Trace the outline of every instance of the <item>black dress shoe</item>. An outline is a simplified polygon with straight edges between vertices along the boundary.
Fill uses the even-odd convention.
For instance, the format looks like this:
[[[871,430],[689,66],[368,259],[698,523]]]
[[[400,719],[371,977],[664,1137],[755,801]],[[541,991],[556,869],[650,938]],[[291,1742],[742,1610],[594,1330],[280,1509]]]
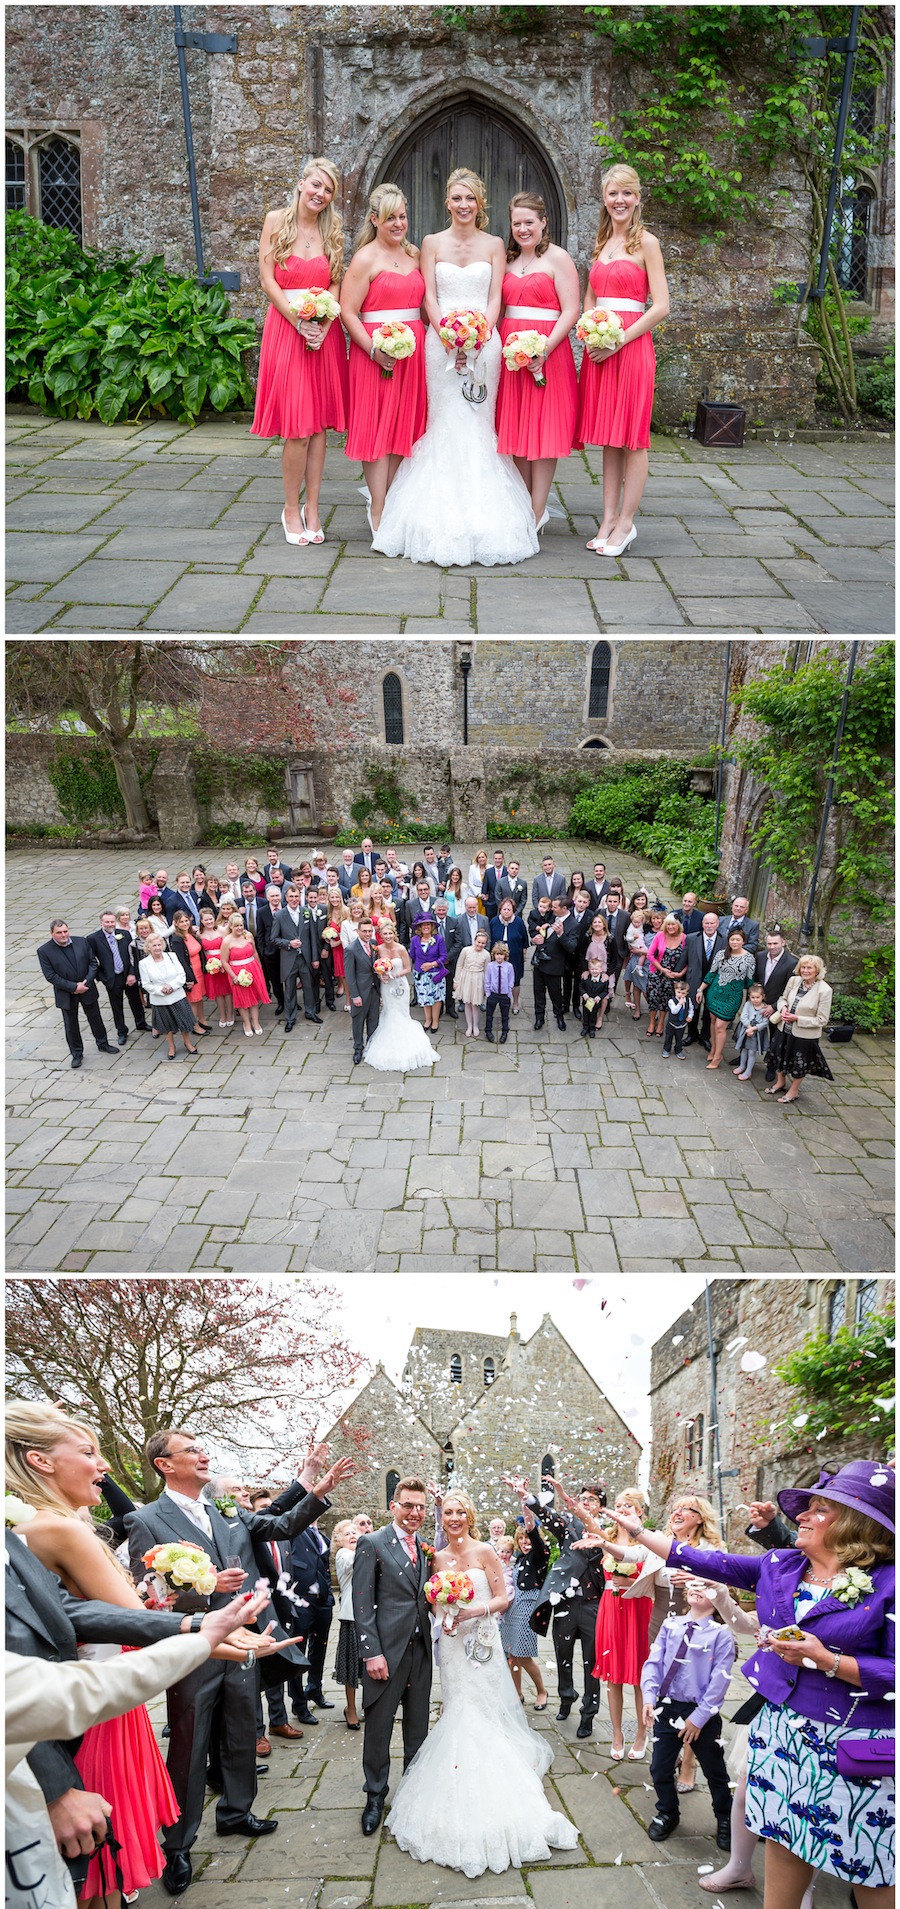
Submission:
[[[337,1012],[336,1003],[334,1002],[327,1002],[326,1005],[328,1011],[333,1012]]]
[[[499,1038],[499,1044],[503,1044],[507,1042],[508,1038],[508,1031],[502,1031]]]
[[[192,1882],[192,1867],[190,1857],[185,1853],[179,1852],[169,1857],[163,1870],[161,1879],[164,1887],[170,1895],[176,1896],[185,1892]]]
[[[485,1030],[484,1038],[491,1044],[495,1044],[495,1037],[493,1032],[488,1032]]]
[[[285,1032],[291,1031],[295,1023],[294,1018],[285,1019],[284,1028]]]
[[[304,1017],[307,1021],[318,1024],[322,1024],[322,1018],[318,1013],[312,1014],[305,1012]]]
[[[534,1031],[540,1031],[543,1027],[545,1023],[544,1016],[540,1016],[535,1019],[534,1026]]]
[[[592,1736],[593,1716],[589,1716],[580,1720],[576,1733],[577,1739],[586,1739]]]
[[[83,1063],[83,1056],[73,1056],[71,1060],[71,1069],[80,1069]]]
[[[384,1799],[381,1795],[375,1796],[367,1796],[367,1802],[361,1818],[362,1833],[367,1836],[374,1834],[378,1828],[384,1811]]]
[[[731,1831],[730,1816],[717,1819],[716,1845],[721,1851],[731,1852]]]
[[[216,1827],[218,1835],[237,1834],[256,1837],[273,1833],[278,1829],[277,1819],[261,1819],[250,1811],[244,1817],[233,1823],[221,1824],[217,1822]]]
[[[124,1046],[127,1042],[128,1036],[126,1031],[118,1034],[117,1039],[118,1046]]]
[[[111,1054],[116,1056],[117,1048],[108,1042],[104,1042],[102,1043],[98,1043],[98,1051]]]
[[[360,1049],[354,1049],[353,1056],[353,1060],[354,1064],[359,1064],[362,1060],[363,1056],[361,1047]]]
[[[560,1700],[560,1706],[556,1715],[556,1721],[563,1721],[567,1719],[571,1711],[574,1699],[568,1699],[564,1698]]]
[[[300,1723],[309,1726],[317,1726],[319,1720],[311,1712],[308,1707],[301,1709],[294,1708],[294,1714],[298,1719]]]
[[[324,1693],[317,1691],[311,1692],[307,1690],[307,1698],[308,1702],[314,1703],[317,1708],[330,1709],[334,1709],[335,1705],[323,1695]]]
[[[563,1016],[556,1016],[556,1026],[562,1031],[566,1031],[566,1022]]]
[[[678,1827],[679,1817],[678,1813],[670,1814],[658,1813],[649,1825],[647,1832],[649,1839],[655,1842],[661,1842],[667,1839]]]
[[[711,1042],[706,1039],[700,1039],[698,1044],[706,1051],[711,1053]]]

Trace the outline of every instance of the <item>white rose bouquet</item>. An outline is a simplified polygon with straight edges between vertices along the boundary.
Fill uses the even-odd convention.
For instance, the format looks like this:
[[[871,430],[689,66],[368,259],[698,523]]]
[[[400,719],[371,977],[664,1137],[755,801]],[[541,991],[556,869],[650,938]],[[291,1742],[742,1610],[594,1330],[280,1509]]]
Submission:
[[[189,1590],[206,1597],[215,1591],[217,1574],[211,1558],[199,1545],[172,1542],[156,1546],[143,1555],[143,1562],[155,1576],[156,1602],[163,1603],[173,1593]]]
[[[604,350],[617,348],[625,342],[625,330],[618,315],[602,308],[593,308],[582,316],[576,327],[576,335],[586,346]]]

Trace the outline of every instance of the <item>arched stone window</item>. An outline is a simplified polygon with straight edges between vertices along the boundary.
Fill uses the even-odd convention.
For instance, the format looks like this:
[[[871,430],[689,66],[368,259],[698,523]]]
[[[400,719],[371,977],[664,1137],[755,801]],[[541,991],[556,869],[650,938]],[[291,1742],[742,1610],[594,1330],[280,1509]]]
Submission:
[[[605,719],[608,714],[610,677],[612,656],[610,643],[598,642],[593,647],[591,663],[588,717],[595,720]]]
[[[488,1357],[484,1359],[483,1372],[483,1378],[484,1386],[487,1387],[494,1383],[495,1375],[495,1363],[493,1358]]]
[[[6,212],[26,209],[26,161],[24,148],[18,141],[6,137]]]
[[[862,1329],[870,1318],[878,1313],[878,1281],[869,1279],[858,1281],[856,1289],[855,1312],[855,1323],[858,1329]]]
[[[555,1474],[555,1466],[553,1454],[547,1452],[541,1462],[541,1478],[552,1478]]]
[[[462,1384],[462,1361],[459,1354],[451,1355],[449,1373],[451,1384]]]
[[[80,240],[82,232],[81,166],[79,149],[73,143],[58,136],[54,136],[41,143],[38,149],[38,179],[40,198],[40,216],[43,222],[51,226],[68,229]]]
[[[403,696],[401,680],[396,673],[390,672],[384,677],[382,686],[384,729],[384,741],[389,744],[404,744]]]
[[[847,1308],[845,1283],[839,1282],[833,1289],[829,1297],[828,1312],[828,1336],[830,1340],[834,1338],[838,1330],[845,1324]]]
[[[580,744],[581,749],[607,750],[609,746],[606,740],[602,738],[589,738]]]
[[[455,1469],[455,1460],[452,1442],[448,1440],[443,1449],[443,1467],[445,1484],[449,1486]]]
[[[398,1471],[394,1470],[389,1470],[386,1475],[385,1485],[386,1497],[386,1508],[389,1509],[397,1486],[399,1482],[400,1475]]]

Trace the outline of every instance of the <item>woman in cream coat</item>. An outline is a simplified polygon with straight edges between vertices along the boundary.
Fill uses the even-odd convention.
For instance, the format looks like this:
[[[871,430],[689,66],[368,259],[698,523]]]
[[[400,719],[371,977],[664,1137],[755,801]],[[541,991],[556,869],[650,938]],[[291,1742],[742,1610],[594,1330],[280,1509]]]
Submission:
[[[824,982],[825,968],[821,959],[813,955],[804,955],[799,958],[796,971],[789,979],[769,1024],[770,1030],[777,1030],[772,1041],[772,1054],[777,1071],[774,1083],[764,1091],[768,1094],[778,1096],[780,1105],[790,1105],[798,1101],[800,1082],[809,1074],[830,1080],[834,1078],[820,1050],[820,1038],[830,1019],[832,1004],[832,988]],[[791,1075],[791,1087],[787,1087],[787,1074]]]

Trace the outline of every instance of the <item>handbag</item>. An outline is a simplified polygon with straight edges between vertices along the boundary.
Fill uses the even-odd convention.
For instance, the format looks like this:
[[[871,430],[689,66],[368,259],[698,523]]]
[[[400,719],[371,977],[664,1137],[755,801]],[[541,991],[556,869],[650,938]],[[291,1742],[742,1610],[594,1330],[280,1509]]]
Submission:
[[[838,1738],[836,1749],[837,1773],[847,1781],[862,1784],[874,1783],[891,1776],[894,1768],[896,1753],[895,1739],[891,1737],[880,1737],[870,1739]]]

